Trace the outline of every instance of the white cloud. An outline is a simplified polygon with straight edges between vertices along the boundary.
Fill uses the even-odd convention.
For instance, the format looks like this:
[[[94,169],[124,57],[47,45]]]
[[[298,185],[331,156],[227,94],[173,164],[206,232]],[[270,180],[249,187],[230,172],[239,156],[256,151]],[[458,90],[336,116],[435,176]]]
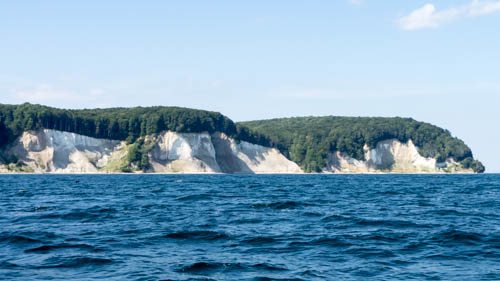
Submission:
[[[418,9],[413,11],[409,14],[398,19],[398,23],[401,28],[407,30],[413,30],[425,28],[436,28],[442,25],[464,17],[475,17],[489,14],[500,11],[500,1],[489,1],[475,0],[470,3],[465,5],[450,8],[438,11],[433,4],[429,3]]]
[[[402,28],[408,30],[412,30],[416,29],[425,28],[437,27],[446,22],[451,21],[457,17],[460,13],[457,9],[452,8],[447,10],[436,12],[436,7],[432,4],[425,4],[423,7],[412,12],[408,15],[400,19],[399,23]]]
[[[474,0],[469,6],[469,8],[467,12],[469,16],[478,16],[488,14],[495,12],[500,11],[500,1],[484,1]]]
[[[349,3],[353,5],[360,5],[362,4],[362,0],[349,0]]]

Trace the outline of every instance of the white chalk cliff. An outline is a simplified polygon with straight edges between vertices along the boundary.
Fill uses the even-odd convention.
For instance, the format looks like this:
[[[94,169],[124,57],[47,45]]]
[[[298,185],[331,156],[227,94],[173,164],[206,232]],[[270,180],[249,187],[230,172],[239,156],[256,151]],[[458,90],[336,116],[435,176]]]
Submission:
[[[14,155],[23,163],[36,172],[56,172],[67,173],[90,172],[98,172],[98,169],[107,165],[111,155],[119,151],[124,144],[119,141],[93,138],[77,134],[53,130],[44,129],[44,130],[25,132],[15,141],[7,151],[7,155]]]
[[[408,173],[424,173],[429,172],[433,173],[446,172],[456,172],[473,173],[472,169],[462,169],[459,164],[451,159],[446,160],[446,162],[438,162],[432,158],[426,158],[420,155],[417,148],[410,139],[405,144],[395,139],[389,139],[379,142],[374,149],[369,149],[367,145],[364,146],[365,156],[365,161],[354,159],[345,153],[337,152],[329,154],[327,166],[324,168],[324,172],[343,173],[370,173],[377,172]]]
[[[184,173],[301,173],[302,171],[297,164],[289,160],[276,149],[261,146],[245,142],[237,142],[221,133],[187,133],[166,132],[149,136],[145,139],[155,144],[148,156],[151,169],[146,172],[165,173],[173,172]],[[99,139],[61,131],[45,129],[37,131],[26,131],[13,143],[6,149],[5,154],[10,157],[14,156],[30,170],[36,172],[73,173],[120,172],[119,165],[126,157],[128,152],[126,143],[122,141]],[[0,172],[8,172],[4,165]]]
[[[295,163],[287,159],[279,150],[242,141],[238,142],[222,133],[179,133],[167,131],[162,133],[147,136],[146,141],[154,145],[148,154],[149,168],[146,172],[159,173],[302,173],[301,168]],[[100,139],[54,130],[44,129],[42,130],[25,132],[3,152],[5,157],[18,157],[24,171],[60,173],[86,173],[119,172],[122,164],[127,159],[128,145],[123,141]],[[451,160],[438,164],[435,159],[422,157],[411,140],[406,143],[402,143],[395,139],[389,139],[378,143],[375,149],[365,148],[365,161],[357,160],[341,152],[329,153],[327,166],[322,171],[328,173],[361,173],[384,172],[416,173],[427,172],[472,172],[472,170],[461,169],[459,164]],[[6,166],[0,164],[0,173],[13,171]]]

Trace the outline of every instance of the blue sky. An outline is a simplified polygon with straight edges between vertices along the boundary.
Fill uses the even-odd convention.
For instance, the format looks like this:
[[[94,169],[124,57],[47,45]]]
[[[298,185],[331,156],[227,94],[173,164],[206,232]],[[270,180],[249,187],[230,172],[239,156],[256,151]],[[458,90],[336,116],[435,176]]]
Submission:
[[[15,104],[25,102],[37,103],[66,108],[85,108],[123,106],[173,105],[219,111],[237,121],[293,116],[328,115],[361,116],[404,116],[442,126],[466,142],[490,172],[500,172],[500,150],[496,148],[500,135],[498,124],[500,100],[500,1],[457,0],[453,1],[377,1],[373,0],[297,1],[77,1],[3,1],[0,6],[0,102]]]

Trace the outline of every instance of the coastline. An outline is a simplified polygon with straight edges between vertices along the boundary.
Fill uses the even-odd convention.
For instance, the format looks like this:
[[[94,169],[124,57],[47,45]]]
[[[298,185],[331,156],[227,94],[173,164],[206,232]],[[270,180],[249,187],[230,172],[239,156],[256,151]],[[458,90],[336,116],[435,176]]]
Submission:
[[[174,172],[168,173],[149,173],[139,172],[135,173],[111,172],[102,173],[82,172],[45,172],[41,173],[37,172],[0,172],[0,176],[3,175],[475,175],[479,173],[467,172],[456,172],[452,173],[440,172],[370,172],[348,173],[346,172],[332,173],[200,173],[195,173],[191,172],[181,173],[183,172],[175,173]],[[497,173],[482,173],[485,174],[499,174]]]

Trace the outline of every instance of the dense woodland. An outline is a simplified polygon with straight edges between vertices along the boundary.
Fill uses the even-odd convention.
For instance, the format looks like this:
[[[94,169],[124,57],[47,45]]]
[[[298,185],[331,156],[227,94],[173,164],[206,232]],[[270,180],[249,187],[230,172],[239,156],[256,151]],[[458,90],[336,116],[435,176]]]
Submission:
[[[451,136],[450,132],[429,124],[405,118],[324,117],[311,117],[289,118],[244,122],[236,124],[231,120],[220,113],[176,107],[147,107],[68,110],[26,103],[21,105],[0,105],[0,147],[8,144],[27,130],[50,129],[72,132],[92,137],[122,140],[135,144],[139,151],[145,147],[141,137],[167,130],[178,132],[222,132],[235,139],[277,148],[308,172],[319,171],[326,165],[328,152],[342,151],[357,159],[364,159],[364,145],[374,148],[379,141],[394,138],[404,142],[410,139],[418,146],[422,155],[436,158],[441,161],[449,157],[462,162],[464,167],[471,168],[478,172],[485,171],[480,161],[473,160],[471,150],[460,140]],[[138,163],[146,161],[132,152],[130,157]]]
[[[247,128],[236,126],[234,122],[220,113],[176,107],[144,107],[73,110],[60,109],[26,103],[21,105],[0,105],[0,147],[12,141],[27,130],[35,130],[43,128],[71,132],[92,137],[120,140],[126,140],[131,143],[135,142],[139,137],[161,132],[166,130],[189,133],[202,132],[207,131],[211,133],[216,131],[223,132],[227,135],[237,139],[257,143],[267,144],[266,139],[258,135],[252,135]]]
[[[278,148],[293,161],[299,164],[307,171],[319,171],[326,165],[328,153],[334,151],[346,152],[350,156],[359,160],[364,160],[364,145],[367,144],[369,148],[374,148],[379,141],[395,138],[402,142],[406,142],[411,139],[419,149],[420,155],[436,158],[440,161],[451,158],[478,172],[484,172],[484,166],[478,161],[474,160],[470,148],[459,139],[452,136],[449,131],[430,124],[416,121],[410,118],[350,117],[340,117],[328,116],[326,117],[308,117],[286,118],[256,121],[244,122],[238,125],[248,127],[252,132],[264,135],[270,138],[270,142],[277,144]]]

